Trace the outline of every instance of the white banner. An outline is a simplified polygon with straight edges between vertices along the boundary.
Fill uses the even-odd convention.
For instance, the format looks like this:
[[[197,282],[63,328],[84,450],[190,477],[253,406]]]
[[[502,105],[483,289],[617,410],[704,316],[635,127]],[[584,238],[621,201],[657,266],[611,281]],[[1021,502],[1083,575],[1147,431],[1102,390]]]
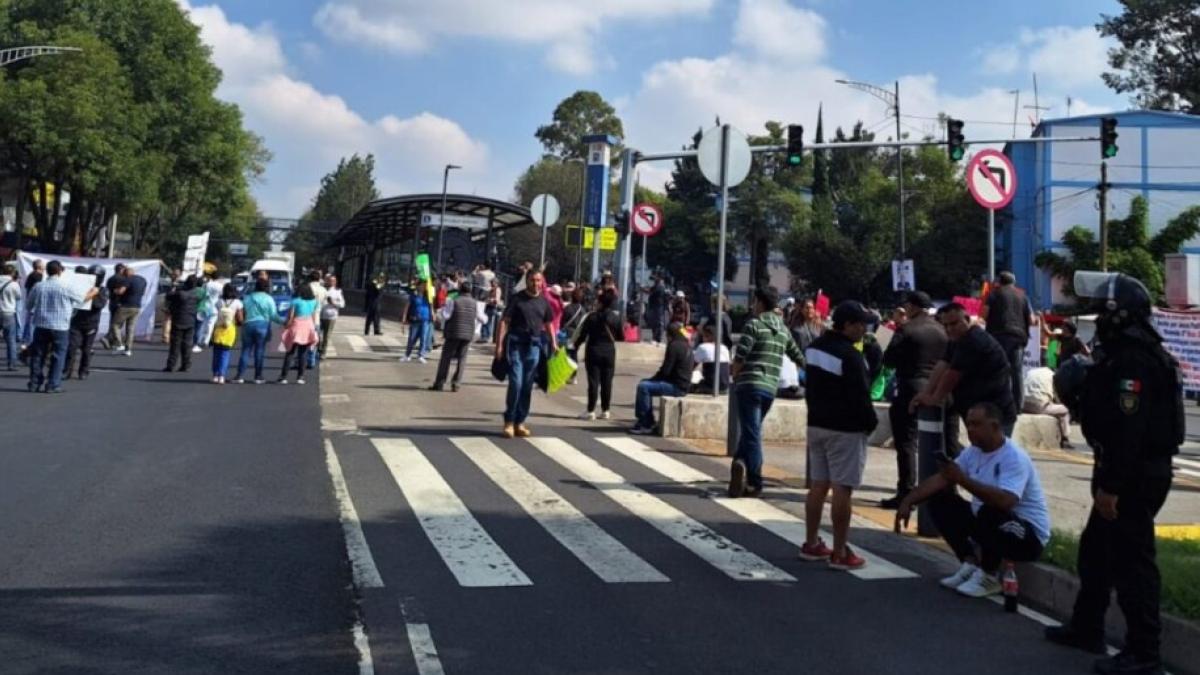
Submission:
[[[206,256],[209,238],[209,232],[198,235],[189,235],[187,245],[181,270],[182,274],[181,278],[185,279],[192,275],[201,276],[204,262]]]
[[[47,262],[58,259],[67,270],[72,270],[77,266],[101,265],[105,270],[105,283],[113,276],[116,264],[121,263],[132,268],[135,274],[146,281],[146,289],[141,302],[141,312],[136,322],[135,337],[145,340],[152,339],[155,327],[159,277],[161,262],[156,260],[109,259],[105,258],[82,258],[18,252],[18,268],[23,286],[26,277],[33,271],[34,261],[41,260]],[[100,335],[107,334],[111,312],[107,307],[101,314]]]

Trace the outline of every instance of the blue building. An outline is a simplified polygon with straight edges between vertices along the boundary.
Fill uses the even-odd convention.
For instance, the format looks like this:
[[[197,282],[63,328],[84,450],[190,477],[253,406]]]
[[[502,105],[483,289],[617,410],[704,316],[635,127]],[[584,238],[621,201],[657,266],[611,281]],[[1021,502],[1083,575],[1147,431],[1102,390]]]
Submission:
[[[1029,292],[1036,308],[1045,309],[1063,300],[1060,281],[1034,266],[1035,255],[1045,249],[1065,251],[1061,238],[1072,226],[1083,225],[1099,235],[1098,189],[1101,163],[1099,141],[1066,143],[1009,144],[1004,150],[1014,163],[1018,179],[1017,192],[1011,204],[998,217],[997,248],[998,269],[1011,269]],[[1127,217],[1131,200],[1140,194],[1149,202],[1151,236],[1186,208],[1200,205],[1200,116],[1150,111],[1133,111],[1043,121],[1034,131],[1033,137],[1097,137],[1102,116],[1117,117],[1119,154],[1108,162],[1108,212],[1110,220]],[[1200,237],[1185,244],[1185,253],[1200,253]]]

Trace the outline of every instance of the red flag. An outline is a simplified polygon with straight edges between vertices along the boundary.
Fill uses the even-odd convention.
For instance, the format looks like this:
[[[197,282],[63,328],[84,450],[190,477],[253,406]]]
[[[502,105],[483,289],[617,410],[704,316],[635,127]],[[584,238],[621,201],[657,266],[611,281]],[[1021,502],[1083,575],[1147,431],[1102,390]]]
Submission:
[[[819,316],[823,319],[829,315],[830,309],[830,300],[828,296],[824,295],[822,290],[819,290],[816,297],[814,304],[815,309]]]

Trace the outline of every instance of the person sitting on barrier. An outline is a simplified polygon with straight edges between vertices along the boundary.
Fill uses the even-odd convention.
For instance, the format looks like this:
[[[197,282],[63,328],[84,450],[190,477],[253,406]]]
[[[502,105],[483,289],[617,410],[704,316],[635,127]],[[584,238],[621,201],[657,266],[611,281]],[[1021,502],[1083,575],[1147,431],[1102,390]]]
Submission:
[[[701,327],[702,343],[694,350],[694,360],[701,378],[700,382],[692,385],[692,391],[696,393],[713,393],[715,379],[720,393],[726,393],[730,383],[730,371],[731,355],[729,350],[722,344],[718,350],[715,341],[715,325],[710,323]],[[717,369],[718,351],[720,364]]]
[[[923,481],[900,502],[895,521],[895,532],[907,527],[912,508],[928,500],[930,514],[941,535],[962,563],[953,575],[940,580],[941,585],[971,597],[985,597],[1002,591],[998,575],[1002,561],[1029,562],[1039,558],[1050,536],[1050,518],[1038,472],[1027,452],[1005,436],[1002,428],[1004,413],[993,403],[983,402],[973,405],[967,414],[967,429],[971,445],[952,461],[944,452],[937,457],[941,470]],[[954,487],[961,487],[973,497],[969,503],[958,494]]]
[[[629,433],[637,435],[648,435],[654,433],[656,425],[653,409],[653,398],[657,396],[685,396],[690,386],[694,360],[688,337],[682,325],[678,323],[673,323],[668,326],[667,336],[668,342],[663,362],[660,368],[654,376],[640,381],[636,389],[635,407],[636,423]]]
[[[1062,449],[1073,449],[1070,439],[1070,429],[1069,424],[1070,416],[1068,408],[1058,400],[1054,387],[1054,371],[1047,367],[1032,368],[1026,375],[1024,383],[1024,396],[1022,406],[1022,413],[1049,415],[1055,417],[1058,423],[1060,434],[1059,444]]]

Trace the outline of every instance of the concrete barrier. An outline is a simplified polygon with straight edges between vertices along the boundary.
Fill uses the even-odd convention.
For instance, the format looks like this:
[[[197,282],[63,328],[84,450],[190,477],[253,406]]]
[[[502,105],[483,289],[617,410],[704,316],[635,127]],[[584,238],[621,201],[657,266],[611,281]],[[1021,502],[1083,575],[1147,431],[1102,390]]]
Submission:
[[[705,439],[724,439],[726,435],[728,397],[715,398],[705,395],[693,395],[685,397],[662,397],[659,409],[663,437]],[[803,443],[806,437],[807,421],[807,407],[804,401],[777,399],[764,423],[763,436],[767,443]],[[1027,449],[1058,449],[1060,441],[1058,422],[1053,416],[1024,414],[1019,418],[1013,434],[1017,444]],[[887,403],[876,403],[875,408],[879,424],[868,440],[872,446],[881,446],[892,437]],[[960,424],[960,440],[966,442],[966,430]]]

